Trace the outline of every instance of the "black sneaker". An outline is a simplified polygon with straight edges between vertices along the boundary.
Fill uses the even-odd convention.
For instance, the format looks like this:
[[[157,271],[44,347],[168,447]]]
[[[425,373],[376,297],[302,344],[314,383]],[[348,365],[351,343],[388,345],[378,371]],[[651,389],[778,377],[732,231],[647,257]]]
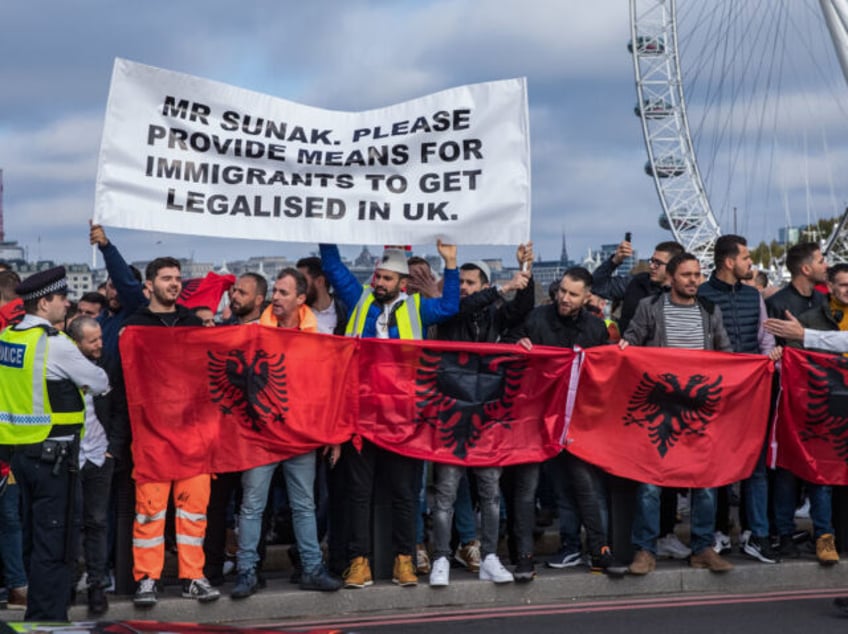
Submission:
[[[88,587],[87,593],[88,605],[88,613],[93,616],[100,616],[106,613],[108,609],[108,601],[105,593],[105,589],[98,583]]]
[[[344,585],[344,581],[332,574],[322,565],[310,573],[302,572],[299,584],[300,590],[310,590],[330,592],[340,590]]]
[[[601,571],[614,565],[614,558],[609,546],[603,546],[599,554],[593,554],[591,557],[591,567],[593,571]]]
[[[536,575],[534,562],[534,558],[532,554],[527,554],[519,556],[518,563],[514,571],[513,575],[516,582],[531,582]]]
[[[206,603],[218,600],[220,597],[220,592],[217,588],[213,587],[205,577],[193,579],[187,579],[183,581],[182,596],[186,598],[194,599],[201,603]]]
[[[780,559],[771,546],[767,538],[762,538],[757,536],[751,535],[743,547],[743,551],[747,556],[765,563],[773,564],[778,562]]]
[[[140,580],[135,594],[133,598],[134,605],[138,607],[151,607],[155,605],[157,600],[156,580],[150,578],[146,576]]]
[[[561,569],[577,566],[582,563],[582,554],[579,550],[575,550],[571,548],[564,547],[546,560],[545,565],[550,568]]]
[[[779,543],[779,555],[783,558],[800,558],[800,551],[792,536],[793,535],[781,535]]]

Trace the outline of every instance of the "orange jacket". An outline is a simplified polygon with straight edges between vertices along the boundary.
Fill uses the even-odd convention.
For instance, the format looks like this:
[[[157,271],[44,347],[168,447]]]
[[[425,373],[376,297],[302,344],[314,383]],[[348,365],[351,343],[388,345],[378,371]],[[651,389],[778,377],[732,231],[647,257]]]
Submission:
[[[318,332],[318,324],[317,319],[313,312],[306,304],[302,304],[298,310],[299,325],[298,330],[305,332]],[[263,312],[260,318],[260,324],[265,326],[278,327],[279,324],[272,311],[272,305],[269,305]]]

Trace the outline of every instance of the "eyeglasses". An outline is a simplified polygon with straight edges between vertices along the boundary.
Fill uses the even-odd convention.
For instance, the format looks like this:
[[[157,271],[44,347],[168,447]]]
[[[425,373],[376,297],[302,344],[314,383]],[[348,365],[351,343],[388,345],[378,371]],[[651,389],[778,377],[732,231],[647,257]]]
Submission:
[[[658,268],[667,264],[667,262],[666,262],[653,257],[648,260],[649,266],[654,266]]]

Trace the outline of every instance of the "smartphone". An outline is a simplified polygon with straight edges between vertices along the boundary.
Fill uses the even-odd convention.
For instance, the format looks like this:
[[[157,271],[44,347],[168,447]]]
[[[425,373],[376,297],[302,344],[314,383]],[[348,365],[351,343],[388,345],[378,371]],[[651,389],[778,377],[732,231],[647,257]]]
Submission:
[[[632,236],[631,231],[630,233],[629,231],[625,233],[625,241],[630,242],[632,242],[631,238]]]

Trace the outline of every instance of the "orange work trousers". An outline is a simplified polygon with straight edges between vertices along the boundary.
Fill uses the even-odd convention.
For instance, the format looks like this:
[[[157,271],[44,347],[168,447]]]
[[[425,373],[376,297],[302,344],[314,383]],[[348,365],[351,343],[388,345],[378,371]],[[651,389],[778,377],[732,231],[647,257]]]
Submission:
[[[190,478],[168,482],[136,483],[136,514],[133,529],[133,553],[134,559],[133,574],[136,582],[146,576],[152,579],[159,579],[164,565],[164,541],[165,522],[169,496],[172,488],[175,505],[175,527],[178,556],[178,574],[181,579],[196,579],[202,577],[205,561],[203,545],[207,522],[206,515],[210,492],[210,475],[206,474]]]

